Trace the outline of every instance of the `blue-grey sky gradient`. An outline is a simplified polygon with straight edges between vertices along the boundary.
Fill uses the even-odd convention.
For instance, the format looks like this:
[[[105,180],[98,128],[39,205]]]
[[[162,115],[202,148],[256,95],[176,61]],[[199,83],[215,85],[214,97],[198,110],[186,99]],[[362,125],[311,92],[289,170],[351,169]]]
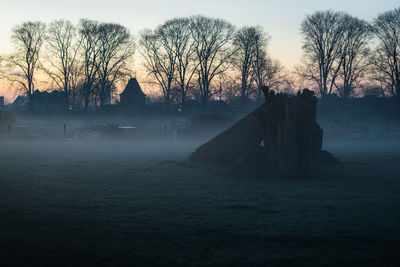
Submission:
[[[9,53],[13,50],[10,40],[11,30],[14,25],[30,20],[38,20],[46,22],[61,18],[68,19],[75,23],[81,18],[87,18],[104,21],[121,23],[130,29],[135,35],[145,28],[152,28],[169,18],[199,14],[226,19],[237,26],[252,25],[261,25],[271,36],[270,51],[273,57],[277,58],[290,69],[299,62],[302,54],[301,47],[300,24],[306,14],[310,14],[317,10],[325,10],[329,9],[347,12],[351,14],[370,21],[378,14],[390,9],[396,8],[400,6],[399,0],[338,0],[334,1],[312,0],[297,1],[293,0],[202,0],[195,1],[187,0],[149,0],[145,1],[127,0],[20,0],[13,1],[6,0],[0,0],[0,54]]]

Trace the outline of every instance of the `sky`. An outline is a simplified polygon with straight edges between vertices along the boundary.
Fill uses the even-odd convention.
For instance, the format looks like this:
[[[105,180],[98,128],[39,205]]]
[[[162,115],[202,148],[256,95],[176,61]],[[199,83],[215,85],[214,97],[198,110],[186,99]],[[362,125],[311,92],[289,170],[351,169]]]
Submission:
[[[194,1],[188,0],[150,0],[144,1],[126,0],[15,0],[0,0],[0,55],[11,53],[13,48],[10,40],[12,27],[25,21],[38,20],[46,23],[58,19],[68,19],[77,24],[80,18],[87,18],[102,21],[119,23],[127,27],[136,37],[140,31],[146,28],[153,28],[170,18],[194,15],[203,15],[222,18],[239,27],[253,25],[261,25],[271,37],[269,49],[272,57],[278,59],[290,70],[300,62],[302,55],[302,39],[300,33],[300,25],[305,16],[319,10],[327,10],[344,11],[350,14],[369,21],[384,11],[400,7],[400,0],[334,0],[330,1],[318,0],[201,0]],[[141,66],[134,66],[135,69]]]
[[[46,22],[61,18],[70,20],[76,24],[80,18],[88,18],[103,21],[120,23],[129,28],[133,34],[137,34],[145,28],[153,28],[169,18],[199,14],[226,19],[237,26],[254,25],[261,25],[271,36],[270,51],[272,56],[280,60],[286,67],[291,68],[299,62],[302,54],[301,48],[302,42],[299,29],[301,22],[307,14],[310,14],[317,10],[327,10],[327,9],[344,11],[367,20],[371,20],[378,14],[390,9],[400,7],[400,0],[338,0],[334,1],[312,0],[297,1],[293,0],[202,0],[195,1],[185,0],[150,0],[146,1],[126,0],[33,0],[0,0],[0,54],[10,53],[13,49],[10,40],[12,27],[25,21],[32,20],[38,20]]]

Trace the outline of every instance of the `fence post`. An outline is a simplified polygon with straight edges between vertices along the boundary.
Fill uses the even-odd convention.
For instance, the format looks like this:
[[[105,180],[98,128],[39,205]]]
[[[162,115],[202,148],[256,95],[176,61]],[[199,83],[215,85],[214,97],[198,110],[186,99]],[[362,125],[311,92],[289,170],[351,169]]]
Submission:
[[[67,126],[65,122],[64,124],[64,140],[68,139],[67,138],[67,135],[66,130]]]

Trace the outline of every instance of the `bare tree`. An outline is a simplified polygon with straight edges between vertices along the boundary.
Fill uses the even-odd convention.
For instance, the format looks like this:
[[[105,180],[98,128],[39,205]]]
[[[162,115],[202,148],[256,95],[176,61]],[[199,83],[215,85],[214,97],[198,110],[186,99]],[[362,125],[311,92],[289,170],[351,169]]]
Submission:
[[[299,87],[296,88],[295,83],[296,85],[296,82],[293,76],[288,74],[284,74],[279,84],[280,89],[278,90],[281,92],[290,95],[295,95]]]
[[[311,15],[307,16],[301,25],[301,32],[304,38],[303,48],[305,55],[305,63],[301,72],[306,79],[318,82],[317,83],[321,97],[324,97],[332,93],[334,83],[342,63],[342,53],[343,37],[345,30],[344,16],[346,16],[344,13],[328,11],[318,11]]]
[[[16,52],[8,58],[8,62],[11,68],[19,72],[8,76],[9,80],[13,83],[15,82],[21,85],[28,97],[31,103],[31,109],[32,107],[32,98],[35,88],[34,77],[39,61],[40,50],[41,50],[45,34],[45,24],[38,22],[26,22],[13,28],[11,40],[14,44]]]
[[[84,101],[83,101],[85,93],[84,92],[84,81],[85,79],[83,73],[84,73],[83,64],[80,63],[82,62],[77,62],[72,69],[69,84],[70,84],[71,94],[70,98],[71,100],[70,104],[73,109],[81,109],[84,105]]]
[[[277,86],[284,80],[283,73],[283,67],[280,62],[269,57],[266,51],[266,44],[264,45],[257,45],[255,52],[255,57],[252,63],[251,70],[251,74],[252,80],[256,86],[256,98],[259,100],[263,98],[262,87],[267,85],[269,88],[277,90]]]
[[[264,98],[262,91],[262,86],[267,86],[272,89],[279,90],[278,86],[282,84],[288,84],[288,80],[284,72],[284,68],[281,63],[277,60],[271,58],[267,52],[267,48],[269,41],[270,37],[266,34],[261,31],[259,34],[256,34],[254,40],[254,53],[250,68],[250,72],[251,82],[255,84],[255,89],[253,93],[256,99],[260,100]]]
[[[352,96],[355,88],[359,85],[359,83],[365,76],[368,70],[369,65],[368,56],[371,53],[368,47],[371,36],[371,26],[366,22],[357,18],[347,15],[344,17],[345,27],[343,38],[343,45],[341,51],[341,63],[337,78],[334,83],[341,97],[347,98]]]
[[[171,33],[171,28],[165,25],[161,25],[155,30],[146,30],[141,33],[140,45],[141,47],[141,53],[145,60],[145,64],[144,65],[148,74],[154,77],[162,90],[167,109],[168,109],[172,101],[172,95],[171,91],[175,77],[177,64],[176,43],[178,40],[177,36]]]
[[[393,96],[400,97],[400,8],[398,8],[379,15],[375,20],[373,26],[373,31],[379,40],[379,45],[375,51],[371,60],[376,72],[375,79],[386,85]]]
[[[133,39],[127,28],[118,24],[108,23],[99,24],[98,33],[98,53],[99,51],[97,63],[98,65],[98,86],[97,90],[100,106],[102,106],[111,100],[111,91],[116,88],[115,83],[127,75],[129,71],[128,64],[135,51],[135,47]]]
[[[244,106],[249,94],[249,85],[251,76],[252,68],[253,67],[261,67],[260,64],[262,59],[258,57],[264,50],[268,42],[269,38],[263,31],[261,27],[255,27],[244,27],[238,30],[235,34],[234,39],[235,53],[233,59],[234,64],[241,74],[241,89],[240,93],[241,103]],[[261,70],[260,68],[256,72]]]
[[[196,59],[198,63],[197,72],[197,77],[202,101],[204,105],[207,105],[209,100],[214,94],[218,93],[218,89],[214,90],[212,89],[211,84],[215,77],[225,72],[230,66],[230,60],[234,52],[232,48],[232,43],[235,30],[233,25],[223,20],[219,19],[210,18],[202,16],[195,16],[190,18],[191,22],[191,33],[194,44]]]
[[[262,86],[267,86],[272,89],[278,90],[278,85],[284,82],[286,78],[284,74],[284,69],[282,65],[278,60],[272,59],[269,55],[267,51],[267,47],[269,40],[269,36],[265,34],[261,34],[255,38],[254,57],[251,63],[250,75],[252,83],[255,83],[255,97],[259,100],[264,98],[262,91]]]
[[[47,37],[48,55],[47,60],[49,67],[44,69],[58,88],[64,95],[65,99],[65,104],[69,106],[73,89],[73,80],[75,73],[73,72],[77,70],[77,57],[80,46],[80,41],[77,37],[76,32],[76,28],[69,21],[63,20],[58,20],[51,23],[47,32]]]
[[[191,21],[187,18],[176,18],[167,21],[154,30],[147,30],[142,33],[140,42],[141,48],[141,53],[145,60],[145,66],[147,73],[155,78],[157,84],[161,87],[167,107],[169,106],[173,99],[179,97],[178,101],[184,108],[187,94],[191,86],[193,77],[197,70],[198,63],[195,60],[195,44],[193,41],[191,33]]]
[[[174,51],[176,55],[176,73],[175,78],[178,88],[179,86],[180,101],[180,105],[184,110],[186,99],[187,94],[191,86],[192,79],[196,71],[197,65],[198,64],[195,60],[195,54],[194,43],[191,37],[190,24],[190,20],[186,18],[178,18],[167,21],[164,25],[164,27],[169,29],[170,33],[176,36],[177,40],[174,44],[175,44]]]
[[[81,40],[81,55],[83,67],[83,84],[82,86],[84,102],[84,110],[87,111],[89,110],[90,102],[90,98],[93,92],[93,88],[95,84],[98,72],[99,64],[98,65],[99,57],[99,50],[98,46],[99,42],[99,23],[91,20],[84,19],[80,21],[79,33]]]

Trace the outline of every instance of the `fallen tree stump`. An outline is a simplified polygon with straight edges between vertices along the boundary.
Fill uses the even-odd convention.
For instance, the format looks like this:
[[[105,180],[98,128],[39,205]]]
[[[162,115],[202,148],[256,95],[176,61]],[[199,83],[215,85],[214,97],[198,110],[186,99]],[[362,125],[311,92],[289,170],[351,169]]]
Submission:
[[[329,153],[322,150],[322,142],[323,132],[316,121],[316,107],[317,99],[312,91],[305,89],[294,97],[282,93],[278,94],[264,86],[265,103],[261,106],[240,120],[230,128],[198,148],[188,159],[193,162],[217,164],[235,163],[242,164],[261,164],[285,177],[304,176],[309,176],[313,174],[321,160],[328,161],[336,159]]]

